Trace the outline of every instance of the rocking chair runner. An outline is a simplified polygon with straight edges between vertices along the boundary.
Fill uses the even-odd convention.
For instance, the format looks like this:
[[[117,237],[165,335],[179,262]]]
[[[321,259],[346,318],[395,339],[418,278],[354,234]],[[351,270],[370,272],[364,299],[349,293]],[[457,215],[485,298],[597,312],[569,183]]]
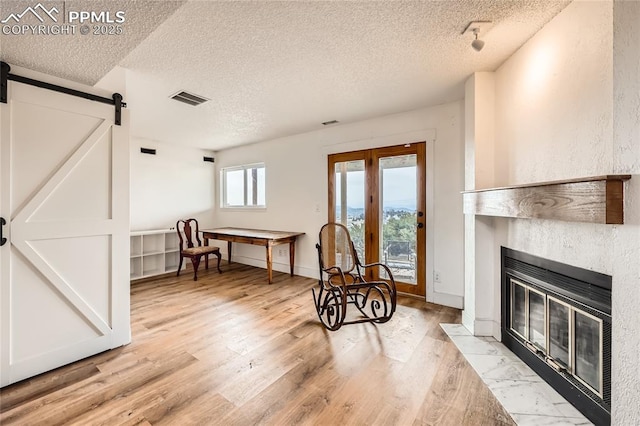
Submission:
[[[338,330],[343,324],[352,324],[366,322],[383,323],[389,321],[395,311],[397,298],[395,281],[389,268],[381,263],[373,263],[364,265],[360,263],[355,247],[345,226],[337,223],[327,223],[321,229],[317,246],[320,272],[319,289],[312,289],[316,309],[319,319],[326,328],[332,331]],[[387,280],[366,281],[364,272],[369,268],[382,268],[390,279]],[[346,320],[348,305],[353,305],[358,310],[360,315],[352,319]]]

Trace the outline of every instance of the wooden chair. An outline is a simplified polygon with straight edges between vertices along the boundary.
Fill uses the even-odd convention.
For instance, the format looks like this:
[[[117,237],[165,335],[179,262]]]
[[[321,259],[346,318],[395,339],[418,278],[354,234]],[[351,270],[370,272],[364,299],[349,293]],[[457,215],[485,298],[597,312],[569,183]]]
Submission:
[[[193,266],[194,274],[194,281],[197,281],[197,272],[202,256],[205,256],[205,266],[207,270],[209,266],[209,260],[208,256],[211,254],[217,256],[217,268],[219,273],[222,273],[220,266],[221,256],[219,247],[214,246],[202,245],[199,235],[199,230],[198,223],[196,219],[191,218],[177,221],[176,228],[180,242],[180,257],[177,274],[179,276],[183,262],[184,257],[190,258]],[[194,246],[194,239],[198,243]]]
[[[316,309],[319,319],[326,328],[332,331],[338,330],[342,325],[366,322],[384,323],[390,320],[396,308],[397,295],[395,281],[389,268],[381,263],[361,264],[357,253],[348,231],[344,225],[333,223],[327,223],[321,229],[319,235],[319,242],[316,246],[318,254],[320,274],[318,291],[312,289]],[[386,280],[380,279],[367,281],[365,271],[370,268],[376,268],[373,273],[378,274],[382,268],[390,279]],[[354,317],[347,318],[347,306],[354,306],[357,310]]]

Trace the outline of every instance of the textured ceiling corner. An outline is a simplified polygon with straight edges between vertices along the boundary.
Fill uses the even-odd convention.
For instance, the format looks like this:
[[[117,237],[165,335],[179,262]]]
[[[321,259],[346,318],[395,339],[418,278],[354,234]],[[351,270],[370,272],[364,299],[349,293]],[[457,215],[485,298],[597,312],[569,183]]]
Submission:
[[[112,69],[132,50],[141,43],[159,26],[178,10],[187,1],[82,0],[68,0],[66,1],[46,1],[42,3],[49,7],[56,7],[59,11],[57,24],[72,24],[66,22],[69,11],[81,11],[110,12],[112,18],[118,10],[124,12],[125,22],[121,24],[122,34],[100,35],[94,33],[94,25],[89,23],[89,33],[84,35],[80,33],[80,25],[75,25],[75,34],[6,34],[0,31],[0,57],[5,62],[58,77],[93,86]],[[12,13],[19,14],[38,2],[28,1],[4,1],[0,2],[0,20],[5,19]],[[41,23],[32,15],[24,15],[18,24],[24,25],[54,24],[48,19]],[[17,24],[14,20],[9,24]]]

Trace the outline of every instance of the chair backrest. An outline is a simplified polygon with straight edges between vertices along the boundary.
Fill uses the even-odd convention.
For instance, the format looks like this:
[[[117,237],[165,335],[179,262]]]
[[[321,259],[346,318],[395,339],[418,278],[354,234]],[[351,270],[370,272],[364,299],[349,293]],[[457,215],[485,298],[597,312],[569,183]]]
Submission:
[[[176,228],[180,242],[180,250],[183,250],[187,248],[198,247],[202,245],[199,235],[199,230],[198,223],[196,219],[190,218],[191,219],[178,220],[176,224]],[[197,242],[197,245],[194,244],[194,241]]]
[[[350,274],[359,262],[358,257],[350,237],[349,231],[344,225],[336,223],[326,223],[321,229],[319,233],[319,243],[317,246],[319,254],[319,260],[321,271],[327,271],[335,267],[339,267],[344,274]]]

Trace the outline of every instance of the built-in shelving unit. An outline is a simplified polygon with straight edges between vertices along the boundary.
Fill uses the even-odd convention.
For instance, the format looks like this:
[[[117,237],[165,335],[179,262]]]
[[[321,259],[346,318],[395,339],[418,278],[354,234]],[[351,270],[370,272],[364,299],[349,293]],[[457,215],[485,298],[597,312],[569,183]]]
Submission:
[[[605,175],[591,177],[496,188],[483,189],[463,192],[464,213],[488,216],[553,219],[558,220],[608,224],[624,224],[624,181],[630,179],[632,175]]]
[[[179,243],[177,234],[174,229],[164,229],[160,230],[140,231],[130,233],[130,279],[133,280],[177,271],[179,259]]]

